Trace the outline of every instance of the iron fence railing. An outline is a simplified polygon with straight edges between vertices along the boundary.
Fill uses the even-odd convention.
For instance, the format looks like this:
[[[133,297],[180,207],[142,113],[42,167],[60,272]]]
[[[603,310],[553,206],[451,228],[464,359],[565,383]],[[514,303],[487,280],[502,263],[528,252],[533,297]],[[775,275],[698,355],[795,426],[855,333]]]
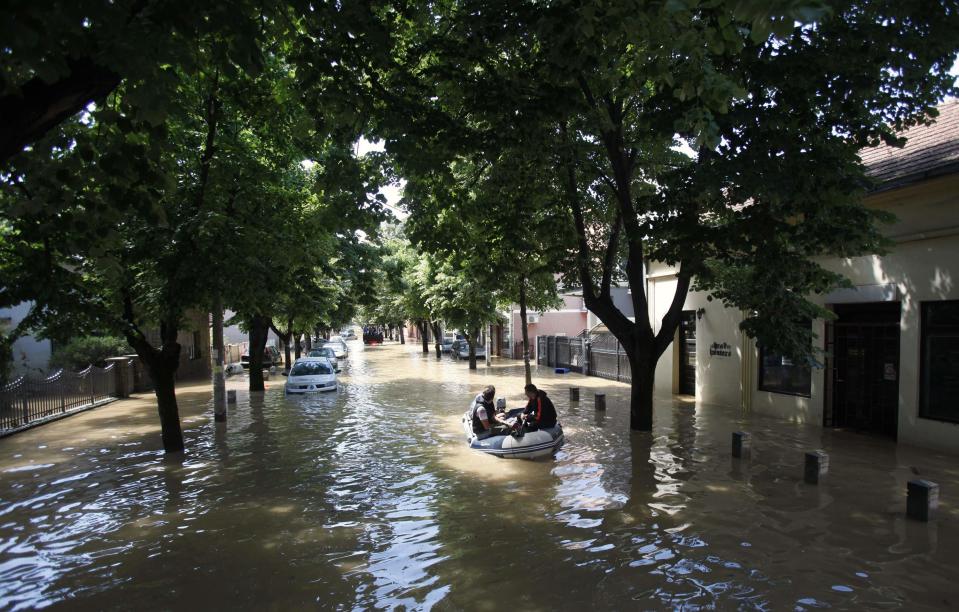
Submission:
[[[22,428],[34,423],[80,410],[87,407],[115,399],[119,396],[119,385],[124,384],[119,380],[115,363],[103,368],[91,366],[80,372],[74,373],[61,370],[41,380],[22,376],[0,388],[0,436]]]
[[[567,368],[572,371],[623,382],[631,382],[631,368],[625,351],[613,335],[608,333],[591,334],[584,332],[574,337],[564,336],[538,336],[537,347],[536,364],[550,367]]]
[[[588,359],[588,346],[584,337],[580,335],[575,337],[561,336],[538,336],[537,341],[537,364],[560,368],[566,368],[572,371],[583,372]]]
[[[589,366],[588,374],[590,375],[623,382],[631,382],[631,369],[628,357],[618,340],[610,333],[604,332],[589,334],[588,342],[589,350],[588,360]]]

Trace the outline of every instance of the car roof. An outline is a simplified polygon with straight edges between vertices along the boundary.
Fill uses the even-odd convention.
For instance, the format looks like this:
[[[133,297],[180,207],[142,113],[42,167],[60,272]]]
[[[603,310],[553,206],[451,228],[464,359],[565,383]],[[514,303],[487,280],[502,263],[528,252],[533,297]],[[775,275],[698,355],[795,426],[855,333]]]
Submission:
[[[303,357],[296,359],[293,365],[303,362],[320,362],[329,364],[329,358],[320,356],[321,357],[311,357]]]

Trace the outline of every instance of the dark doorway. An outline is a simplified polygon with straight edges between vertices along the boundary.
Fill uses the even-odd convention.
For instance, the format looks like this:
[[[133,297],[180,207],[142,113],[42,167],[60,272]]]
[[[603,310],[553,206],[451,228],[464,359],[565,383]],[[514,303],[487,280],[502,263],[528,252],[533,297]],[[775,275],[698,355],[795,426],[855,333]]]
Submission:
[[[826,407],[824,411],[824,425],[851,429],[896,438],[898,418],[899,352],[900,330],[900,305],[897,301],[885,303],[837,305],[832,308],[839,317],[826,327],[827,372]]]
[[[696,315],[694,311],[683,311],[678,331],[679,357],[679,378],[678,393],[688,395],[695,395],[696,387]]]

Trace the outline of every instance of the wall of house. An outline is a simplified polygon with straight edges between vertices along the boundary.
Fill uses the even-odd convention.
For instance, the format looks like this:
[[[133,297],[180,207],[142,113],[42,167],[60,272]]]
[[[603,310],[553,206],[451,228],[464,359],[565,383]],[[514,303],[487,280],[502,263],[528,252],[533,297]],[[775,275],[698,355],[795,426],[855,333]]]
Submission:
[[[560,295],[563,304],[560,309],[547,311],[540,313],[531,309],[527,311],[528,320],[531,315],[537,315],[539,320],[535,323],[528,323],[528,332],[531,357],[535,359],[536,347],[536,338],[540,336],[557,335],[575,336],[581,333],[587,326],[587,314],[582,297],[574,294]],[[518,304],[512,307],[510,328],[512,332],[510,340],[514,346],[522,341],[521,319]]]
[[[696,321],[696,399],[704,403],[732,406],[741,406],[743,399],[742,374],[743,339],[738,327],[741,317],[739,311],[726,308],[717,301],[708,302],[706,293],[690,291],[684,303],[683,310],[693,312],[703,309],[702,315]],[[655,333],[659,333],[663,319],[672,301],[678,283],[671,269],[661,266],[652,267],[647,289],[651,320]],[[669,396],[678,392],[679,366],[679,352],[675,334],[674,341],[669,345],[657,364],[655,394],[659,396]],[[720,349],[712,355],[709,348],[714,344],[727,345],[732,354],[726,357]],[[716,349],[726,348],[718,345]]]
[[[13,375],[20,375],[29,374],[40,375],[46,373],[51,355],[52,346],[50,341],[37,339],[32,336],[26,336],[15,341],[12,348],[13,358]],[[27,315],[32,306],[32,302],[24,302],[16,306],[9,308],[0,309],[0,331],[8,332],[17,326]]]
[[[900,328],[898,440],[902,443],[959,452],[959,424],[919,417],[921,320],[921,304],[928,301],[959,300],[959,176],[953,175],[871,196],[866,203],[871,208],[892,212],[898,219],[883,230],[895,243],[888,255],[821,260],[822,266],[845,275],[856,288],[812,298],[828,307],[833,301],[854,302],[898,301],[901,309]],[[703,317],[697,320],[697,399],[702,402],[733,406],[747,405],[750,410],[792,421],[822,425],[826,398],[826,369],[816,367],[812,372],[810,397],[801,397],[758,390],[758,352],[753,341],[746,340],[738,329],[742,314],[715,301],[709,302],[702,293],[691,292],[686,299],[683,310],[704,309]],[[654,263],[648,270],[649,308],[656,330],[671,301],[676,284],[672,268]],[[665,397],[677,391],[678,357],[674,341],[657,365],[656,394]],[[725,358],[708,355],[713,342],[732,345],[733,356]],[[820,348],[825,348],[825,321],[812,322]],[[743,396],[744,380],[750,392]]]
[[[892,253],[882,257],[872,256],[829,262],[826,266],[843,273],[857,286],[895,285],[900,301],[900,350],[898,436],[900,442],[950,450],[959,452],[959,424],[922,418],[918,416],[920,386],[919,382],[921,325],[921,302],[959,299],[959,230],[954,235],[904,242],[897,245]]]

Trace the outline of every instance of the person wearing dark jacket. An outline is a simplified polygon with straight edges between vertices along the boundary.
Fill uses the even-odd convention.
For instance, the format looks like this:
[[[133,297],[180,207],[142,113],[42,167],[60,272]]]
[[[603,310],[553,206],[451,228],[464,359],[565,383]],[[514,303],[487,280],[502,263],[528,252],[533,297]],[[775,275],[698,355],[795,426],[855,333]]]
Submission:
[[[528,430],[544,429],[554,427],[557,422],[557,415],[555,407],[545,391],[538,390],[536,386],[532,384],[527,384],[524,389],[529,401],[523,413],[523,420]]]
[[[470,407],[470,414],[472,421],[473,432],[480,438],[505,432],[506,426],[502,424],[502,419],[494,407],[495,388],[491,385],[485,388],[482,392],[475,397]]]

